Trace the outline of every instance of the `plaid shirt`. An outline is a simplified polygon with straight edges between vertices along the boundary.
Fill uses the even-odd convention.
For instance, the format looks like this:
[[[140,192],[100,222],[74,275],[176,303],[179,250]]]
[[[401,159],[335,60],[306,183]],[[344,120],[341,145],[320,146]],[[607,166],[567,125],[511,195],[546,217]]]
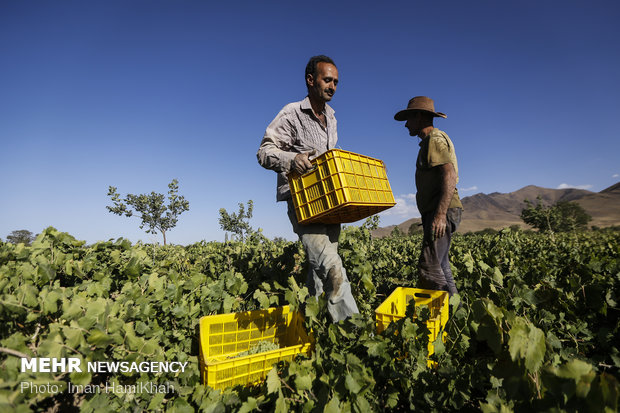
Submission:
[[[316,150],[315,157],[335,147],[337,140],[337,124],[333,109],[326,104],[324,111],[327,127],[323,126],[314,114],[308,96],[301,101],[290,103],[283,108],[267,128],[257,153],[258,163],[265,168],[278,171],[276,201],[283,201],[290,198],[290,192],[286,174],[290,171],[291,163],[297,154]]]

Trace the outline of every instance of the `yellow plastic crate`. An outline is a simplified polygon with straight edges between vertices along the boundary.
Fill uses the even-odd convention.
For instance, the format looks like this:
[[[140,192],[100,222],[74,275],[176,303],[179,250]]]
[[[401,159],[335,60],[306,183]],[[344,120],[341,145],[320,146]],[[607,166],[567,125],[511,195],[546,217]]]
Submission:
[[[378,213],[395,205],[395,200],[386,173],[385,165],[381,160],[338,149],[332,149],[311,161],[316,168],[302,175],[293,172],[288,175],[288,179],[293,202],[299,224],[320,223],[341,223],[354,222]]]
[[[404,317],[408,305],[411,300],[415,300],[415,305],[416,309],[422,306],[428,307],[430,311],[430,317],[427,322],[427,326],[430,331],[429,336],[428,350],[429,356],[434,353],[434,348],[433,343],[447,322],[449,315],[449,309],[448,305],[449,297],[447,292],[441,291],[412,288],[397,287],[383,303],[375,310],[376,320],[376,327],[377,333],[383,332],[391,322],[396,321]],[[429,366],[434,365],[429,360]],[[445,333],[443,338],[445,342]]]
[[[298,353],[310,353],[312,342],[304,329],[302,315],[298,312],[291,312],[288,306],[262,310],[216,315],[201,317],[199,325],[200,333],[199,360],[202,383],[216,389],[223,389],[230,386],[255,384],[263,379],[275,363],[282,361],[291,361]],[[235,358],[238,353],[249,350],[252,346],[261,341],[268,341],[279,345],[280,349]]]

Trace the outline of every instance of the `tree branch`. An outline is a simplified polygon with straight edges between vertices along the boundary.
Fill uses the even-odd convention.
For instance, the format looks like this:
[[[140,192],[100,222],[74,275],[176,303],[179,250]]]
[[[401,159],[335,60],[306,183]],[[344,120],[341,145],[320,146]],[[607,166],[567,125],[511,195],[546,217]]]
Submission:
[[[16,350],[11,349],[2,347],[0,347],[0,352],[15,356],[21,358],[25,358],[30,359],[31,357],[23,353]]]

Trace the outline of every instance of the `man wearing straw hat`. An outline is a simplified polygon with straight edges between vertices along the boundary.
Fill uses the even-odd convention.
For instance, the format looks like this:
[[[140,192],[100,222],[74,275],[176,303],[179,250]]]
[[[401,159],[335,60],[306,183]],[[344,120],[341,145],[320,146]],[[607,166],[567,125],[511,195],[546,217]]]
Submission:
[[[433,126],[434,117],[448,118],[445,114],[435,111],[433,99],[419,95],[409,100],[407,108],[395,114],[394,119],[398,121],[406,121],[405,126],[409,131],[410,136],[418,136],[421,140],[416,165],[416,202],[422,218],[423,236],[422,249],[419,261],[419,288],[446,291],[451,295],[458,294],[450,267],[449,254],[452,233],[456,230],[461,220],[462,206],[456,187],[458,180],[458,166],[454,146],[447,134]]]
[[[305,99],[286,105],[269,125],[266,130],[257,154],[259,164],[265,168],[278,172],[277,187],[277,201],[288,201],[288,216],[294,231],[303,243],[309,263],[308,274],[306,283],[311,294],[318,297],[324,292],[328,298],[327,307],[333,322],[337,322],[347,318],[358,311],[345,270],[338,252],[338,240],[341,228],[339,224],[319,224],[299,225],[292,201],[286,174],[293,170],[302,174],[313,168],[309,157],[317,156],[335,147],[337,140],[337,126],[334,111],[327,103],[332,99],[338,85],[338,71],[332,59],[323,55],[311,57],[306,67],[305,78],[308,94]]]

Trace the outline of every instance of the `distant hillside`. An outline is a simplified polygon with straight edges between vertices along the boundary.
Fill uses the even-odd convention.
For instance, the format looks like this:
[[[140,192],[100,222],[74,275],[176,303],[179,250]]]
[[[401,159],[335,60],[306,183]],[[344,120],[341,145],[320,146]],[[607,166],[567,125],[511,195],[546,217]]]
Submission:
[[[464,210],[459,232],[478,231],[487,228],[499,229],[514,225],[526,226],[520,218],[521,211],[525,206],[524,200],[528,199],[534,203],[539,195],[545,205],[552,205],[559,201],[574,201],[578,203],[593,217],[589,225],[603,227],[615,225],[620,225],[620,182],[597,193],[585,190],[575,189],[551,189],[530,185],[510,193],[476,194],[462,199]],[[407,233],[411,225],[420,223],[420,218],[412,218],[398,225],[400,230]],[[384,227],[373,232],[373,236],[380,237],[388,235],[393,231],[395,225]]]

